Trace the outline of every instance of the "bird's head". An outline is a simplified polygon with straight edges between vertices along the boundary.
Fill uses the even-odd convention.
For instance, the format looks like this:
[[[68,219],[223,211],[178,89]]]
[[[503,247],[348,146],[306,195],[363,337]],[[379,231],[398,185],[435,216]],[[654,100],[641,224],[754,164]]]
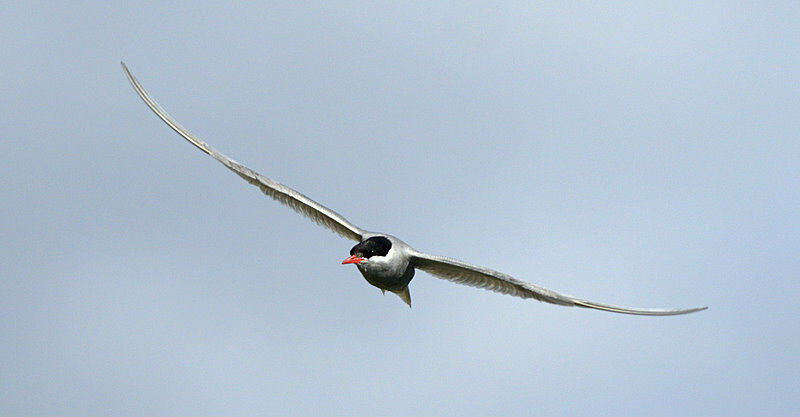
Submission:
[[[350,251],[351,256],[342,261],[342,264],[361,264],[369,261],[369,259],[375,256],[385,257],[388,253],[392,246],[391,240],[383,236],[374,236],[362,241],[353,247]]]

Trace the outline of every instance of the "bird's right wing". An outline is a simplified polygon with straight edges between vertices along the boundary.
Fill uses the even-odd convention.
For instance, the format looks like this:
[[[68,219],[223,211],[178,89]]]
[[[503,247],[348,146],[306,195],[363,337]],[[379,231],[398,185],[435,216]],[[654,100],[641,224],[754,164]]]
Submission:
[[[661,316],[685,314],[707,309],[707,307],[684,309],[660,309],[619,307],[576,298],[549,290],[515,278],[497,271],[446,257],[427,254],[415,251],[412,257],[412,266],[438,277],[458,283],[524,298],[532,298],[545,302],[566,306],[576,306],[627,314]]]
[[[319,224],[346,238],[359,242],[365,231],[355,226],[338,213],[316,202],[293,189],[261,175],[229,158],[216,150],[195,136],[177,122],[153,100],[127,68],[124,63],[121,63],[126,76],[139,96],[154,113],[172,129],[189,142],[224,165],[245,180],[261,189],[265,194]]]

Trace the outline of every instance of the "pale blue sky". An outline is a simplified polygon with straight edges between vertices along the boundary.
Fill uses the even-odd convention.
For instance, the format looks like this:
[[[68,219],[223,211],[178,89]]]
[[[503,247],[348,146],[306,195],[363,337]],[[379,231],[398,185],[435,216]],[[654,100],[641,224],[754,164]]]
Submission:
[[[800,8],[796,3],[625,2],[606,5],[518,2],[436,2],[349,3],[87,2],[12,2],[0,8],[0,191],[0,401],[0,414],[49,416],[456,415],[788,415],[800,413],[798,343],[800,238]],[[175,135],[144,106],[125,80],[118,61],[124,60],[152,95],[185,126],[231,157],[326,204],[363,228],[393,233],[419,249],[483,264],[555,290],[601,302],[644,307],[710,307],[708,311],[681,317],[634,317],[526,301],[457,285],[418,272],[411,286],[414,309],[368,285],[353,267],[339,265],[352,245],[272,201]]]

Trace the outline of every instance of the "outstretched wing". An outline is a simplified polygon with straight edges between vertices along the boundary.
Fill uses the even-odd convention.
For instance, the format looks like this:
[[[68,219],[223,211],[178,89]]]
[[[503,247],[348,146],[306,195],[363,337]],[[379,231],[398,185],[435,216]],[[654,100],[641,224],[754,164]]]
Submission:
[[[127,68],[125,64],[121,63],[126,76],[139,96],[157,116],[176,132],[189,142],[227,167],[245,180],[261,189],[265,194],[319,224],[346,238],[359,242],[365,231],[355,226],[342,216],[334,211],[320,204],[291,188],[265,177],[227,157],[210,146],[195,136],[177,122],[153,100]]]
[[[566,306],[576,306],[627,314],[660,316],[685,314],[707,309],[707,307],[684,309],[659,309],[619,307],[576,298],[543,288],[490,269],[470,264],[451,258],[416,252],[412,255],[412,266],[438,277],[458,283],[524,298],[532,298],[545,302]]]

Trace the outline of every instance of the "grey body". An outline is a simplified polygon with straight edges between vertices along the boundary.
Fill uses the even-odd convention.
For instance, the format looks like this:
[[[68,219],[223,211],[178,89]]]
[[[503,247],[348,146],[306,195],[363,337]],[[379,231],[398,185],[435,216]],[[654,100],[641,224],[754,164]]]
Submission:
[[[410,296],[408,285],[413,277],[415,269],[420,269],[432,275],[458,283],[524,298],[532,298],[545,302],[566,306],[575,306],[635,315],[680,315],[706,309],[707,307],[684,309],[655,309],[622,307],[598,303],[573,297],[540,287],[494,270],[447,257],[432,255],[417,251],[396,237],[385,234],[368,232],[354,225],[338,213],[318,203],[293,189],[264,176],[238,163],[214,149],[184,128],[156,103],[122,63],[124,72],[138,95],[159,118],[186,140],[224,165],[246,181],[262,190],[266,195],[283,204],[343,237],[362,243],[371,238],[382,235],[393,244],[385,256],[374,256],[355,264],[368,283],[385,291],[393,292],[410,305]]]
[[[400,293],[406,290],[408,285],[413,278],[415,271],[414,267],[410,263],[411,257],[407,255],[413,251],[409,246],[399,239],[391,235],[374,233],[364,233],[364,240],[374,236],[382,236],[387,238],[392,242],[392,246],[386,256],[374,256],[363,262],[357,263],[356,266],[368,283],[383,290]]]

